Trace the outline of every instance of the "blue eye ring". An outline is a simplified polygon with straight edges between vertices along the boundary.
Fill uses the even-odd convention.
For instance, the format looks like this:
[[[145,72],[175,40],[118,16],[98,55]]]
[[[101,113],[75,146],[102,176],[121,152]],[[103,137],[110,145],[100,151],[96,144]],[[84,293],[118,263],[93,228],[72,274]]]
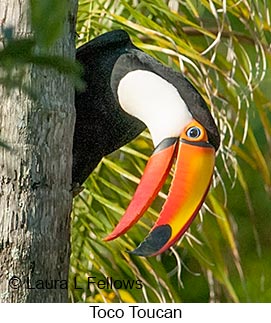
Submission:
[[[200,137],[202,133],[201,129],[198,127],[194,126],[190,128],[186,131],[187,138],[188,137],[194,139],[196,139]]]

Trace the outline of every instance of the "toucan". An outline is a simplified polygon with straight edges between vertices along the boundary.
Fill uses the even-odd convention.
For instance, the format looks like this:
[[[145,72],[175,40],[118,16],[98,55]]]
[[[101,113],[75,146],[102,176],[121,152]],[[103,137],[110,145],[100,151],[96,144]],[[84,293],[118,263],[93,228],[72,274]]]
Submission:
[[[167,250],[184,234],[202,206],[210,186],[214,170],[216,152],[220,144],[220,138],[217,126],[202,96],[182,74],[164,65],[134,45],[125,30],[114,30],[101,35],[80,47],[77,51],[76,58],[83,68],[83,78],[86,85],[84,91],[77,91],[75,96],[76,118],[73,146],[73,164],[72,177],[74,186],[82,184],[104,156],[119,148],[136,137],[147,127],[149,130],[155,147],[148,161],[140,182],[126,211],[113,231],[103,240],[110,241],[127,232],[140,218],[151,204],[160,190],[174,164],[174,174],[169,192],[158,219],[143,242],[129,253],[140,256],[155,256]]]

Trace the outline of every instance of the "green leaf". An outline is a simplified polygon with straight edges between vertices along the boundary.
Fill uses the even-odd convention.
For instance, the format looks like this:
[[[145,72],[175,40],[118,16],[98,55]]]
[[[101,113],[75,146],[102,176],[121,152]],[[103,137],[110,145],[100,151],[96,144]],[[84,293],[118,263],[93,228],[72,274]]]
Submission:
[[[196,218],[185,235],[174,248],[157,257],[146,258],[130,256],[124,251],[133,249],[147,234],[161,210],[163,199],[158,198],[138,223],[123,236],[109,243],[103,243],[100,239],[110,232],[129,202],[139,181],[152,147],[147,132],[115,153],[107,156],[85,183],[84,203],[77,198],[74,205],[76,215],[72,231],[73,253],[71,269],[84,280],[89,271],[100,277],[111,276],[122,279],[141,279],[145,290],[133,290],[130,294],[136,302],[248,302],[270,302],[270,230],[269,226],[271,210],[270,198],[271,194],[271,111],[270,107],[271,97],[271,59],[269,46],[271,37],[269,1],[240,1],[204,0],[170,1],[166,0],[120,1],[107,0],[93,1],[80,0],[77,23],[78,43],[82,44],[109,30],[123,28],[128,32],[136,45],[166,65],[183,72],[203,96],[217,122],[222,141],[216,160],[216,168],[212,190],[208,194],[206,206]],[[118,302],[123,300],[119,292],[109,290],[104,294],[97,290],[81,292],[70,289],[75,301],[103,301]],[[159,195],[167,193],[168,182]]]
[[[69,8],[69,1],[65,0],[58,1],[52,0],[31,0],[31,15],[32,27],[34,31],[37,44],[41,47],[47,48],[53,45],[56,40],[60,37],[63,31],[64,26],[64,22],[67,17],[67,15]]]

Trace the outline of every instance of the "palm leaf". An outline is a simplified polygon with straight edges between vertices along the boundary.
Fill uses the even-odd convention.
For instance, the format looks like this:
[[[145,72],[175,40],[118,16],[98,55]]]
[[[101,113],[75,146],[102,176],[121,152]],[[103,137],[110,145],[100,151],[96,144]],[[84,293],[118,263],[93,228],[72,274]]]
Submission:
[[[208,104],[220,130],[222,142],[217,158],[216,169],[213,184],[205,205],[187,233],[174,248],[160,256],[145,259],[132,256],[124,252],[134,248],[146,235],[158,215],[169,186],[170,178],[166,183],[159,196],[138,224],[122,237],[113,242],[107,243],[101,241],[114,227],[126,208],[144,169],[146,161],[152,150],[152,144],[146,131],[132,142],[104,159],[85,184],[86,188],[74,202],[72,234],[71,282],[70,287],[71,299],[75,301],[132,302],[225,301],[229,302],[250,301],[271,301],[270,284],[268,248],[271,209],[270,196],[271,189],[270,162],[271,147],[270,70],[270,54],[268,50],[271,38],[270,15],[267,2],[253,1],[202,1],[190,0],[185,2],[156,0],[152,1],[120,1],[102,0],[98,1],[79,1],[77,29],[79,36],[78,45],[108,30],[122,28],[129,32],[135,44],[165,64],[182,71],[199,90]],[[115,279],[138,280],[143,281],[143,288],[130,290],[118,289],[101,290],[97,288],[77,290],[73,287],[74,276],[80,278],[82,286],[86,286],[87,276],[94,276],[101,279],[111,276]]]

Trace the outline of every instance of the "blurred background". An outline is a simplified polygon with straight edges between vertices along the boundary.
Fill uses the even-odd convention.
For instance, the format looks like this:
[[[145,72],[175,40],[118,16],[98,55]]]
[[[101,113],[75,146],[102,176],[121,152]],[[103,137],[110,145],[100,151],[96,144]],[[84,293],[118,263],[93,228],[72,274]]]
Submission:
[[[271,49],[270,0],[210,1],[182,0],[110,0],[86,1],[80,0],[77,24],[77,45],[79,46],[105,32],[115,29],[125,29],[130,35],[135,45],[165,64],[184,74],[199,91],[207,103],[219,127],[222,141],[216,160],[216,167],[212,186],[202,209],[185,235],[174,247],[160,256],[146,258],[131,256],[124,250],[132,250],[144,239],[157,217],[166,196],[170,182],[170,177],[155,202],[140,221],[126,234],[112,242],[105,243],[101,240],[112,230],[126,209],[143,172],[147,160],[153,149],[151,138],[147,130],[126,146],[104,158],[86,182],[84,191],[74,200],[72,219],[72,252],[70,272],[70,300],[74,302],[271,302],[271,296],[271,174]],[[97,280],[111,277],[115,280],[142,280],[143,289],[100,289],[94,285],[87,289],[88,276],[95,276]],[[74,278],[82,289],[75,289]]]

